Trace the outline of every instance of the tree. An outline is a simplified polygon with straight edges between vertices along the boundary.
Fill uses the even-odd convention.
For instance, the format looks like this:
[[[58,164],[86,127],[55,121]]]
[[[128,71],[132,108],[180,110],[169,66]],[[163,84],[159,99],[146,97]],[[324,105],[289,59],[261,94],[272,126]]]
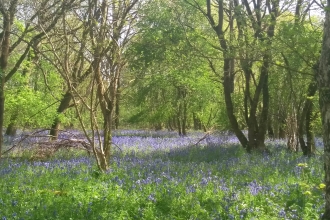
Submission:
[[[319,101],[322,121],[323,131],[324,153],[324,157],[325,181],[326,185],[325,192],[325,211],[322,218],[324,220],[330,220],[330,68],[329,64],[330,60],[330,7],[330,0],[327,0],[327,5],[325,8],[325,19],[323,39],[319,68],[317,76],[318,87],[319,91]]]
[[[0,35],[1,42],[0,43],[1,52],[0,57],[0,76],[1,74],[0,90],[0,157],[2,148],[3,138],[2,132],[4,120],[5,98],[5,85],[17,71],[27,56],[33,46],[38,46],[43,36],[44,36],[56,25],[63,12],[70,9],[74,4],[76,0],[68,0],[64,1],[58,0],[45,0],[32,4],[28,1],[23,1],[14,0],[10,1],[0,1],[0,13],[2,17],[2,25]],[[14,26],[15,19],[24,20],[26,24],[22,30],[13,28]],[[20,50],[21,56],[13,63],[9,63],[9,59],[14,52]],[[21,16],[20,10],[24,11],[25,16]],[[32,32],[34,36],[30,36]]]
[[[116,118],[114,116],[116,111],[118,94],[121,76],[124,67],[126,63],[123,57],[126,46],[134,33],[133,28],[138,8],[138,0],[125,1],[90,0],[87,2],[82,2],[77,9],[63,14],[60,24],[53,32],[55,37],[47,35],[46,43],[48,52],[39,50],[43,57],[53,65],[66,83],[67,89],[65,94],[59,107],[58,112],[65,110],[69,105],[70,101],[72,100],[81,126],[89,143],[92,148],[98,166],[101,171],[105,171],[109,169],[111,149],[111,132]],[[60,45],[54,43],[60,39]],[[53,125],[57,123],[56,119]]]
[[[257,1],[252,4],[248,1],[216,1],[206,0],[206,10],[196,1],[185,1],[197,8],[207,19],[217,37],[218,43],[218,52],[221,53],[223,61],[223,74],[222,81],[227,113],[232,129],[243,147],[249,152],[257,150],[262,151],[266,150],[264,142],[267,128],[268,113],[269,107],[269,93],[268,82],[270,67],[272,60],[272,43],[275,32],[276,21],[280,14],[279,7],[279,1]],[[246,138],[240,127],[232,96],[237,92],[235,86],[235,80],[239,77],[244,81],[243,95],[243,104],[244,118],[249,132]],[[240,66],[239,70],[236,64]]]
[[[313,16],[310,17],[306,16],[314,3],[302,4],[302,1],[297,1],[294,13],[290,11],[286,12],[286,16],[280,18],[278,24],[278,36],[275,40],[277,47],[275,50],[275,65],[276,74],[273,74],[272,93],[277,94],[272,101],[271,117],[276,127],[284,128],[286,135],[288,149],[295,152],[299,150],[299,144],[305,156],[313,154],[314,146],[313,124],[315,124],[317,118],[313,107],[315,103],[313,98],[316,93],[317,86],[314,75],[316,63],[319,58],[319,39],[321,39],[321,29],[317,18]],[[305,133],[307,137],[307,142],[304,137]]]
[[[196,129],[200,129],[209,127],[214,116],[211,106],[215,109],[217,104],[214,100],[219,100],[216,85],[209,75],[212,75],[207,60],[203,57],[210,53],[210,46],[204,44],[202,32],[200,28],[202,21],[196,14],[196,10],[190,7],[188,11],[183,1],[153,1],[143,7],[141,19],[138,24],[138,28],[140,33],[137,38],[133,41],[129,49],[130,60],[129,65],[134,82],[129,92],[133,98],[130,100],[130,104],[135,104],[140,110],[131,116],[131,122],[143,122],[160,130],[165,124],[169,130],[177,130],[180,135],[185,135],[193,120]]]
[[[92,66],[88,56],[86,56],[86,51],[91,49],[89,34],[91,29],[90,25],[91,21],[84,20],[88,16],[86,11],[83,10],[84,3],[78,7],[77,7],[63,14],[65,17],[59,22],[60,24],[53,28],[43,41],[45,46],[43,48],[35,47],[34,49],[36,53],[41,54],[42,58],[46,60],[55,69],[56,69],[59,76],[64,82],[64,86],[60,89],[62,93],[60,98],[58,98],[59,104],[56,111],[57,113],[53,120],[49,134],[51,136],[51,140],[56,140],[59,132],[62,115],[68,109],[73,106],[72,100],[73,96],[72,87],[80,91],[80,87],[84,87],[84,82],[92,72]],[[44,73],[44,65],[40,64],[39,67]],[[43,74],[44,77],[47,77],[47,74]],[[53,92],[51,88],[49,92]],[[46,68],[50,68],[47,65]]]

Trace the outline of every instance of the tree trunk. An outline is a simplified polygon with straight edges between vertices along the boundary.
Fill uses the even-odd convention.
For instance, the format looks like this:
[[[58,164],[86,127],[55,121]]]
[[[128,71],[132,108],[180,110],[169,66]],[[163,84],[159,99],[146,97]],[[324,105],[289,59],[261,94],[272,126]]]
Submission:
[[[234,113],[234,109],[232,100],[231,96],[232,88],[231,90],[232,84],[232,79],[230,71],[235,71],[230,67],[231,63],[231,62],[229,58],[225,58],[224,60],[224,64],[223,68],[224,72],[224,79],[223,84],[225,100],[227,115],[233,131],[243,147],[243,148],[247,149],[249,143],[248,140],[240,129],[235,115]]]
[[[295,106],[292,106],[292,113],[288,115],[288,117],[286,121],[287,122],[286,125],[287,125],[286,130],[287,142],[287,146],[288,150],[293,152],[297,152],[299,148],[299,143],[297,119],[298,115],[297,117]]]
[[[1,79],[0,86],[0,159],[2,155],[3,133],[4,112],[5,98],[5,80],[6,76],[5,71],[7,67],[8,63],[9,52],[10,44],[10,36],[11,28],[13,21],[14,14],[16,10],[17,0],[16,0],[11,3],[10,7],[12,10],[6,13],[4,12],[7,10],[3,2],[0,2],[1,11],[3,24],[1,35],[1,42],[0,63],[0,81]]]
[[[120,99],[121,95],[120,86],[120,80],[118,80],[118,86],[116,96],[115,114],[114,125],[115,129],[118,129],[119,128],[119,124],[120,108]]]
[[[304,155],[307,156],[311,156],[314,152],[315,148],[314,139],[314,135],[312,131],[311,125],[313,108],[313,103],[311,99],[315,94],[317,90],[317,85],[314,81],[309,84],[307,96],[303,108],[299,122],[298,129],[299,139],[299,143]],[[306,132],[307,140],[307,142],[305,142],[304,137],[304,131]]]
[[[117,96],[116,100],[117,100],[115,108],[115,121],[114,119],[115,125],[115,129],[118,129],[119,127],[119,123],[120,123],[119,119],[120,113],[120,108],[119,99],[120,95],[118,92]]]
[[[60,104],[57,110],[57,116],[54,118],[49,135],[51,136],[51,140],[57,140],[58,136],[58,133],[61,121],[58,115],[62,113],[69,108],[71,99],[72,99],[72,94],[68,90],[63,96],[61,100]]]
[[[202,123],[199,117],[194,113],[193,114],[193,118],[194,130],[201,130],[202,128]]]
[[[325,210],[322,219],[325,220],[330,220],[330,68],[329,64],[330,60],[330,10],[326,10],[325,20],[323,40],[320,62],[319,70],[317,74],[317,78],[319,94],[319,100],[323,131],[324,153],[325,182],[326,186],[325,191]],[[326,9],[330,7],[330,0],[328,0]]]
[[[168,120],[167,125],[168,130],[170,131],[174,131],[176,129],[173,128],[172,121],[173,121],[171,116]]]
[[[267,128],[267,124],[269,100],[268,81],[268,73],[270,56],[266,53],[263,58],[263,65],[261,69],[261,73],[253,98],[251,98],[250,88],[250,84],[253,73],[251,64],[253,63],[242,60],[241,65],[244,72],[245,78],[245,86],[246,86],[244,94],[245,98],[244,99],[244,114],[247,122],[248,128],[248,146],[247,151],[251,152],[255,150],[264,151],[266,150],[264,142]],[[258,114],[257,110],[260,102],[260,97],[262,97],[262,107],[261,112],[259,116],[259,122],[258,119]],[[250,107],[248,109],[248,102]]]
[[[178,88],[177,86],[177,102],[178,107],[177,114],[178,132],[180,136],[186,136],[186,130],[187,112],[187,106],[186,95],[187,97],[186,89],[183,87],[179,86]]]
[[[284,139],[286,138],[286,134],[285,129],[286,124],[285,120],[281,120],[281,122],[279,124],[278,138],[280,139]]]
[[[16,112],[12,114],[10,120],[10,122],[6,130],[5,134],[9,136],[15,136],[16,134],[17,129],[15,125],[16,124],[15,121],[17,117],[17,112]]]
[[[185,136],[187,135],[187,130],[186,132],[187,124],[187,102],[184,97],[183,104],[183,112],[182,127],[182,135]]]
[[[17,129],[14,122],[10,122],[10,123],[7,128],[5,134],[8,136],[14,136],[16,135]]]
[[[180,118],[180,116],[178,113],[177,118],[177,124],[178,132],[179,136],[182,136],[182,126]]]
[[[5,100],[4,93],[4,86],[3,81],[4,79],[2,78],[1,86],[0,91],[0,159],[2,155],[3,136],[3,132],[2,134],[3,127],[4,117],[4,104]]]
[[[155,131],[159,131],[162,130],[162,124],[163,123],[159,122],[155,124],[154,127]]]
[[[314,154],[316,149],[315,148],[315,139],[312,127],[312,121],[313,105],[311,105],[311,107],[308,111],[306,117],[306,128],[307,146],[307,155],[310,156]]]
[[[261,68],[261,76],[264,76],[264,79],[260,82],[262,85],[262,108],[260,117],[259,122],[258,140],[260,143],[259,145],[263,148],[262,151],[266,150],[265,145],[265,141],[266,133],[268,125],[269,105],[269,85],[268,79],[269,65],[271,58],[270,54],[265,54],[263,58],[263,65]]]
[[[272,121],[270,117],[268,120],[267,130],[268,132],[268,136],[270,139],[274,139],[275,137],[274,130],[272,126]]]
[[[110,159],[111,153],[110,155],[112,137],[111,133],[112,123],[112,107],[109,108],[106,115],[103,114],[104,122],[104,126],[103,130],[104,134],[103,148],[104,154],[102,158],[101,163],[102,170],[106,171],[107,170],[109,169],[109,165]]]

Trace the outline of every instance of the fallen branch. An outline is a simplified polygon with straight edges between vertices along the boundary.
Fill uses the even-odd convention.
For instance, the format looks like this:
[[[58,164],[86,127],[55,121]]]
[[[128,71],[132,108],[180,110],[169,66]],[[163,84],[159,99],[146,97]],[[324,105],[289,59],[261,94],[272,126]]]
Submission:
[[[49,129],[45,129],[41,130],[35,131],[29,134],[25,134],[21,136],[15,144],[7,150],[2,153],[2,156],[10,152],[14,149],[18,147],[27,146],[36,147],[36,151],[33,157],[40,158],[47,158],[51,156],[56,152],[61,149],[70,149],[85,150],[89,155],[93,152],[90,144],[83,139],[79,139],[76,135],[68,131],[61,131],[69,134],[69,138],[60,138],[56,140],[51,140],[51,135],[46,134],[42,134],[43,132],[51,130]]]

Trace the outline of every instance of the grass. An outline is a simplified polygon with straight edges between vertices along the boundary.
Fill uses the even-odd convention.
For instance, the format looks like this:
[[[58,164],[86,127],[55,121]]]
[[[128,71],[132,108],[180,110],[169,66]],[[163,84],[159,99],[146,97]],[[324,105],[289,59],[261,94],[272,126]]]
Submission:
[[[240,219],[318,219],[324,208],[322,184],[324,174],[322,156],[318,155],[310,158],[302,157],[300,153],[296,154],[287,152],[282,141],[267,141],[272,155],[247,155],[233,137],[225,135],[210,136],[195,146],[202,134],[192,133],[187,137],[179,137],[171,133],[167,136],[163,131],[160,135],[148,132],[122,131],[112,138],[114,142],[121,150],[115,148],[110,171],[104,175],[98,172],[93,158],[77,153],[61,152],[53,160],[40,162],[24,160],[2,159],[0,163],[0,219],[73,219],[77,220],[90,219]]]

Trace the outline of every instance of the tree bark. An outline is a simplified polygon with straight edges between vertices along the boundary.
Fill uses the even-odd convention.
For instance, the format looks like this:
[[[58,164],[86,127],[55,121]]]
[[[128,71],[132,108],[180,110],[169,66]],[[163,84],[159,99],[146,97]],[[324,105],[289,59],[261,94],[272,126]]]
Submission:
[[[3,127],[4,117],[4,105],[5,101],[4,90],[3,77],[2,79],[0,91],[0,159],[2,155],[3,136],[3,132],[2,134]]]
[[[227,12],[223,1],[219,1],[217,10],[218,16],[218,24],[216,25],[212,15],[211,1],[207,0],[207,10],[205,14],[217,35],[224,59],[223,69],[224,75],[223,80],[224,92],[227,114],[232,128],[240,142],[247,151],[251,152],[256,150],[267,151],[265,145],[265,138],[267,127],[267,123],[269,104],[268,77],[269,69],[272,56],[269,50],[265,51],[262,58],[263,59],[260,74],[254,74],[252,68],[253,64],[253,60],[249,60],[249,54],[244,52],[239,52],[243,59],[240,59],[245,78],[244,103],[244,116],[247,123],[248,131],[248,137],[247,139],[240,129],[234,111],[231,95],[233,91],[234,79],[235,72],[234,63],[235,51],[231,49],[230,43],[231,37],[227,39],[224,30],[224,17]],[[250,5],[248,1],[241,1],[249,17],[246,17],[239,12],[234,11],[235,16],[231,16],[233,4],[230,4],[229,13],[230,34],[234,34],[233,18],[237,18],[237,30],[240,39],[247,37],[244,35],[246,26],[240,19],[249,19],[253,25],[254,37],[256,41],[264,42],[270,48],[272,44],[271,39],[273,38],[279,6],[277,1],[268,1],[264,10],[269,10],[271,17],[271,22],[266,29],[262,29],[263,23],[260,10],[260,2],[254,5],[254,11],[251,10]],[[250,89],[250,81],[254,75],[259,75],[259,79],[255,86],[254,94],[252,96]],[[238,1],[232,2],[236,8],[240,5]],[[261,101],[262,107],[260,112],[257,111]],[[247,43],[243,40],[241,41],[243,46]]]
[[[327,6],[325,9],[326,13],[325,18],[324,31],[322,49],[320,60],[320,64],[319,69],[317,76],[318,87],[319,91],[319,100],[322,122],[323,131],[324,153],[325,182],[326,186],[325,191],[325,210],[322,219],[325,220],[330,220],[330,64],[329,66],[330,60],[330,12],[328,9],[330,6],[330,0],[327,0]]]
[[[232,80],[231,75],[232,73],[229,72],[234,70],[231,70],[230,65],[231,62],[229,58],[225,58],[227,59],[224,59],[224,64],[223,68],[224,72],[224,79],[223,84],[224,92],[226,107],[227,115],[229,119],[233,131],[243,147],[243,148],[247,149],[249,142],[248,140],[240,129],[238,124],[237,119],[234,113],[234,108],[231,96],[231,91]]]
[[[286,123],[285,119],[281,119],[279,123],[278,136],[277,138],[281,139],[285,139],[286,138],[286,134],[285,129],[287,123]]]
[[[268,121],[267,128],[268,136],[270,139],[274,139],[275,137],[274,130],[272,124],[272,118],[270,117],[269,116]]]
[[[16,134],[17,129],[15,125],[16,125],[15,121],[17,117],[17,112],[14,112],[11,116],[9,125],[8,126],[6,130],[5,134],[9,136],[15,136]]]
[[[313,103],[310,97],[314,96],[317,90],[317,85],[314,81],[309,84],[307,96],[303,108],[300,118],[298,127],[299,143],[304,155],[307,156],[311,156],[314,152],[314,137],[311,126],[312,115],[313,107]],[[305,142],[304,137],[304,131],[306,132],[307,140],[307,142]]]
[[[177,101],[178,105],[177,114],[178,132],[180,136],[186,136],[187,132],[186,131],[187,111],[187,103],[186,99],[187,93],[185,88],[180,86],[178,87],[177,88]]]
[[[120,98],[121,94],[120,89],[120,82],[118,79],[118,90],[116,96],[115,114],[114,125],[115,123],[115,129],[118,129],[119,127],[120,119],[119,121],[120,113]]]
[[[0,86],[0,159],[2,155],[3,133],[4,112],[5,102],[5,90],[4,92],[5,86],[6,75],[5,71],[7,67],[10,49],[10,38],[12,26],[14,20],[14,16],[16,11],[18,0],[14,0],[12,1],[11,1],[8,9],[5,7],[4,2],[0,1],[0,10],[2,17],[3,24],[2,31],[0,34],[1,38],[1,42],[0,49],[1,47],[0,58],[0,81],[1,79]]]
[[[57,110],[57,116],[54,118],[53,123],[51,127],[49,135],[51,136],[51,140],[57,140],[58,136],[58,133],[61,121],[58,115],[62,113],[67,109],[69,108],[71,99],[72,99],[72,94],[68,90],[63,96],[59,106]]]
[[[202,130],[202,123],[200,119],[196,114],[197,113],[193,113],[193,118],[194,130]]]

